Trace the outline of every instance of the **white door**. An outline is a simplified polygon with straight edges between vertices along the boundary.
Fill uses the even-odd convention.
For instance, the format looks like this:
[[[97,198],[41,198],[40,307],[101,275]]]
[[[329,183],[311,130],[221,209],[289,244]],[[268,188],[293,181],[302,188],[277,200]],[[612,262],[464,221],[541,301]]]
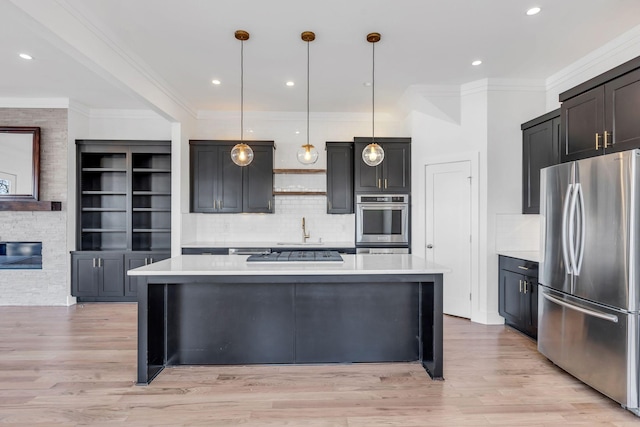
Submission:
[[[428,165],[426,167],[426,234],[425,238],[426,246],[425,252],[427,259],[450,268],[452,272],[444,274],[443,307],[444,313],[467,318],[471,318],[471,166],[469,161],[460,161]]]

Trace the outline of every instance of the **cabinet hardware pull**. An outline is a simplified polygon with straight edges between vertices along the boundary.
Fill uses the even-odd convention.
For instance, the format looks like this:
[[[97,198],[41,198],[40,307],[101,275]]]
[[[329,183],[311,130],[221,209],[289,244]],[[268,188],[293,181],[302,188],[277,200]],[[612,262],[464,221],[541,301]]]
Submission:
[[[523,266],[518,266],[519,269],[527,270],[530,268]]]
[[[100,258],[98,258],[98,267],[101,268],[102,266],[102,259]]]
[[[149,264],[152,264],[154,262],[153,259],[154,258],[149,258],[150,262],[149,260]]]
[[[604,147],[605,149],[609,147],[608,140],[609,135],[610,135],[608,131],[604,131]]]
[[[145,257],[144,261],[146,266],[147,264],[148,266],[148,258]]]
[[[268,209],[270,212],[271,208],[271,200],[268,200]]]
[[[387,189],[388,187],[388,181],[385,177],[384,182],[384,188]]]
[[[378,186],[376,187],[381,188],[382,188],[382,179],[378,179]]]
[[[94,258],[92,259],[93,263],[93,268],[96,268],[96,258]]]
[[[528,285],[527,281],[524,281],[523,284],[524,284],[523,289],[524,290],[524,294],[527,294],[527,285]]]
[[[519,280],[519,293],[522,293],[522,280]]]
[[[599,133],[596,133],[595,136],[595,149],[598,150],[599,150],[600,146],[599,145],[599,140],[600,136]]]

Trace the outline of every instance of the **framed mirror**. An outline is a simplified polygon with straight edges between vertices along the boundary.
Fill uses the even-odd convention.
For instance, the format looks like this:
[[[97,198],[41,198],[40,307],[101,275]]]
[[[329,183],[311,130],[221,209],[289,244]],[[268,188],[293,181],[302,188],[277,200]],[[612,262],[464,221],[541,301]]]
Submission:
[[[0,201],[39,201],[39,196],[40,134],[40,127],[0,127]]]

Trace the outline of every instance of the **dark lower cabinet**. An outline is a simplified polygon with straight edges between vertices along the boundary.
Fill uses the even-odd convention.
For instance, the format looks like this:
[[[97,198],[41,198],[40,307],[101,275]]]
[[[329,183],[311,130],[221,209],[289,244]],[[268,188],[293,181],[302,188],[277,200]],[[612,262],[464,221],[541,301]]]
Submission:
[[[505,320],[506,324],[532,337],[537,340],[538,284],[538,263],[505,256],[499,256],[499,313]]]
[[[127,276],[127,270],[171,257],[169,252],[157,252],[89,251],[76,251],[71,253],[72,267],[71,272],[72,296],[77,297],[79,302],[104,302],[135,301],[137,294],[137,278]]]
[[[349,142],[326,142],[327,160],[327,214],[350,214],[354,212],[353,171],[353,143]]]
[[[113,297],[124,296],[124,267],[122,253],[112,253],[103,251],[101,252],[89,252],[72,254],[72,295],[79,297]]]
[[[523,171],[522,194],[522,214],[538,214],[540,203],[540,169],[560,163],[560,110],[558,109],[521,125],[523,136],[523,147],[522,160]]]
[[[131,252],[124,254],[124,259],[125,271],[147,265],[169,258],[171,256],[169,252]],[[131,276],[125,275],[125,281],[124,296],[129,296],[136,297],[137,293],[138,283],[140,279],[136,276]]]

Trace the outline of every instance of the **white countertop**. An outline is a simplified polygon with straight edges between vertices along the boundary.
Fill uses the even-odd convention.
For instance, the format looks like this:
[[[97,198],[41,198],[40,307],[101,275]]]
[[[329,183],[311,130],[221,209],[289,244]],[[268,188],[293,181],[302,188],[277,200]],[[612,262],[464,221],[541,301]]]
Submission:
[[[540,262],[540,255],[538,251],[498,251],[498,255],[502,255],[511,257],[524,260],[535,262]]]
[[[184,243],[180,246],[184,248],[258,248],[294,247],[298,247],[312,248],[316,247],[321,248],[355,248],[355,242],[327,242],[309,241],[305,243],[285,241],[281,242],[222,242],[200,241],[197,241],[195,242]]]
[[[332,262],[302,262],[268,263],[259,262],[251,263],[246,262],[248,256],[240,255],[181,255],[128,271],[129,276],[156,276],[173,275],[177,276],[196,275],[239,275],[243,276],[260,275],[344,275],[367,274],[395,274],[399,275],[420,274],[437,274],[449,272],[448,268],[435,264],[417,256],[405,254],[386,254],[382,255],[364,254],[357,255],[342,255],[344,262],[340,263]]]

